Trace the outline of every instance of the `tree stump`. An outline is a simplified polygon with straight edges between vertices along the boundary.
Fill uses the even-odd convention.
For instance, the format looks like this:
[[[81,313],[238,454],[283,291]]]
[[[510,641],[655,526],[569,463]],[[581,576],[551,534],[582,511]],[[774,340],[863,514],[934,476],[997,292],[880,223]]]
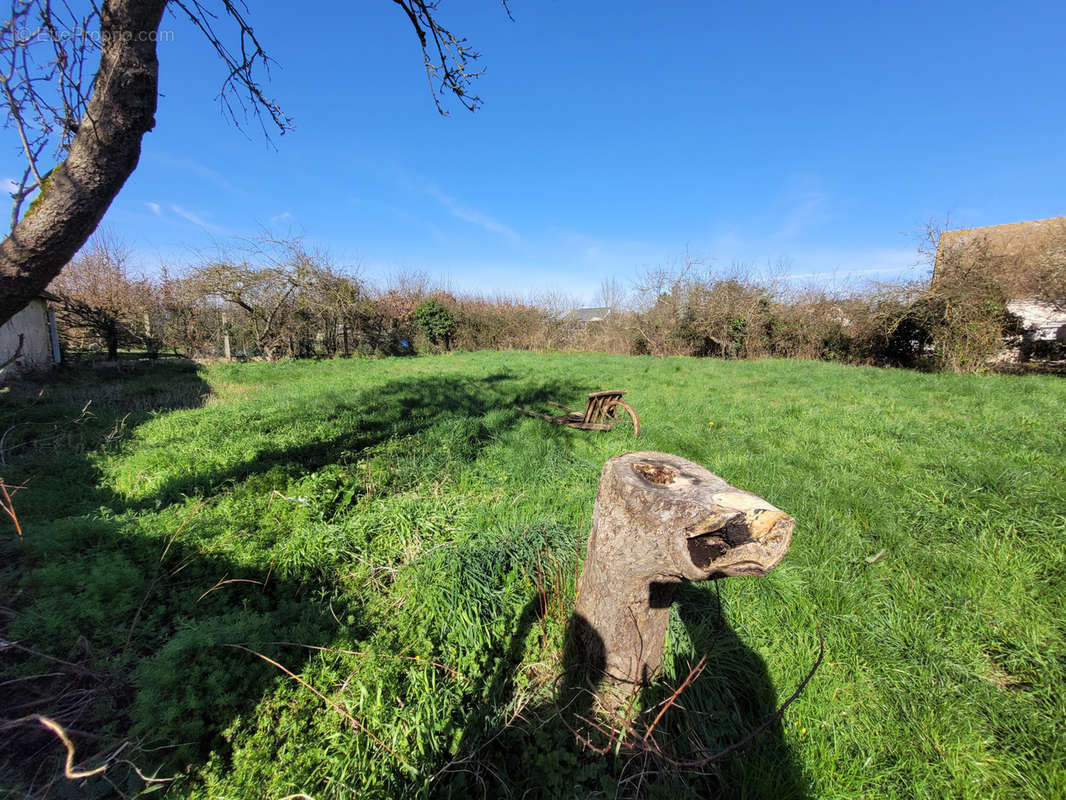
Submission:
[[[603,467],[571,629],[576,653],[586,670],[617,689],[632,689],[648,681],[661,664],[670,609],[675,589],[682,580],[705,580],[733,576],[762,576],[779,563],[790,545],[794,519],[752,493],[735,488],[703,467],[671,454],[643,451],[611,458]]]

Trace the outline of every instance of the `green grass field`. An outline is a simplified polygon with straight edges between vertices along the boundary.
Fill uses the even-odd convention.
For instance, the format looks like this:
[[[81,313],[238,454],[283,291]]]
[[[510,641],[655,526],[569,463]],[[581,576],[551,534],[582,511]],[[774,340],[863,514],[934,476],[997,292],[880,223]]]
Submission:
[[[794,361],[752,362],[490,352],[405,359],[144,368],[132,377],[70,376],[0,394],[0,472],[8,486],[29,482],[13,496],[25,541],[0,517],[0,635],[13,645],[0,650],[0,712],[6,720],[47,712],[70,728],[83,770],[108,762],[108,772],[81,782],[62,778],[62,744],[25,721],[0,731],[0,794],[91,798],[134,794],[145,786],[130,766],[173,782],[147,785],[177,798],[713,796],[755,798],[1066,798],[1066,382],[1056,378],[955,376]],[[709,667],[664,719],[658,735],[682,754],[739,741],[795,690],[825,642],[824,663],[784,718],[731,760],[701,771],[674,770],[625,750],[603,756],[577,745],[557,702],[565,628],[602,464],[635,448],[674,452],[767,499],[797,518],[791,552],[769,577],[687,586],[673,610],[664,675],[644,696],[647,705],[679,683],[704,653]],[[598,433],[567,430],[518,414],[514,406],[581,405],[586,391],[625,387],[645,430]],[[539,583],[546,586],[548,614],[533,613]],[[258,652],[294,672],[299,682],[254,654]]]

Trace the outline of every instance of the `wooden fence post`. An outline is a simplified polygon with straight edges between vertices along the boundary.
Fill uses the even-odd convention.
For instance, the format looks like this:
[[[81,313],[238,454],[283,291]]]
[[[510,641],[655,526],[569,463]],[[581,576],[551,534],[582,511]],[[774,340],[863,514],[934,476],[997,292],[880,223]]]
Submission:
[[[231,361],[231,351],[230,338],[227,317],[225,311],[221,311],[221,325],[223,337],[223,358],[227,361]]]

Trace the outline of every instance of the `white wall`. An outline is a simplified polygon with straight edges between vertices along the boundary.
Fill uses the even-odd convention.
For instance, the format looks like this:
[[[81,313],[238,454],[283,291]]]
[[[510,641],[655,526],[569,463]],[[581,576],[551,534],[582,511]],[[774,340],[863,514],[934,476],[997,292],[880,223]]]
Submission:
[[[1066,315],[1049,304],[1033,300],[1012,300],[1007,303],[1007,310],[1021,318],[1023,327],[1033,331],[1033,339],[1038,340],[1052,340],[1063,336],[1063,330],[1066,326]]]
[[[22,351],[17,363],[22,368],[44,368],[53,363],[46,304],[44,300],[36,299],[0,327],[0,364],[6,361],[17,350],[20,333],[24,336]]]

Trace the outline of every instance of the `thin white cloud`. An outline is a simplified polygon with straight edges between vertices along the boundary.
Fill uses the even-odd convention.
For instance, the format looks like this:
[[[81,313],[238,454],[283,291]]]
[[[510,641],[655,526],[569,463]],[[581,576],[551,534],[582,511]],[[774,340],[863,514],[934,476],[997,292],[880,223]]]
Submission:
[[[715,257],[729,256],[731,254],[745,251],[748,247],[748,242],[736,230],[729,230],[716,233],[709,238],[707,245],[707,252]]]
[[[153,158],[167,167],[179,170],[183,173],[194,175],[200,179],[228,193],[238,196],[244,197],[248,195],[247,191],[228,180],[224,175],[200,162],[187,157],[178,157],[162,154],[156,154]]]
[[[175,213],[189,222],[210,232],[222,234],[229,234],[227,230],[211,223],[205,220],[195,213],[187,210],[176,204],[171,204],[170,209]]]
[[[637,265],[670,257],[674,251],[673,247],[663,247],[653,243],[635,239],[591,234],[564,228],[552,227],[546,231],[553,241],[553,245],[558,251],[552,258],[570,260],[579,257],[592,266],[617,267],[627,265]]]
[[[426,193],[433,197],[445,207],[451,215],[459,219],[477,226],[491,232],[503,235],[515,242],[520,240],[519,234],[511,228],[501,223],[479,210],[462,205],[458,201],[434,187],[426,188]]]
[[[152,213],[158,217],[162,217],[163,215],[162,208],[158,203],[152,202],[147,202],[146,205]]]
[[[833,197],[824,187],[822,177],[816,172],[796,171],[784,177],[784,185],[773,201],[773,206],[777,220],[775,229],[770,238],[777,240],[790,240],[800,237],[821,226],[833,218]]]
[[[815,191],[804,194],[786,214],[780,226],[773,236],[777,239],[790,239],[828,220],[828,197],[824,193]]]
[[[899,268],[885,267],[870,269],[842,269],[827,271],[789,274],[784,277],[790,280],[820,278],[838,278],[862,275],[885,274],[901,271]]]
[[[12,194],[19,189],[19,184],[15,179],[7,176],[4,180],[4,189],[7,193]]]
[[[916,280],[926,277],[929,268],[917,263],[916,254],[912,249],[882,248],[847,250],[821,249],[792,253],[790,262],[808,270],[803,272],[791,272],[779,276],[786,280],[811,280],[819,283],[841,281],[868,276],[879,276],[893,280]]]

